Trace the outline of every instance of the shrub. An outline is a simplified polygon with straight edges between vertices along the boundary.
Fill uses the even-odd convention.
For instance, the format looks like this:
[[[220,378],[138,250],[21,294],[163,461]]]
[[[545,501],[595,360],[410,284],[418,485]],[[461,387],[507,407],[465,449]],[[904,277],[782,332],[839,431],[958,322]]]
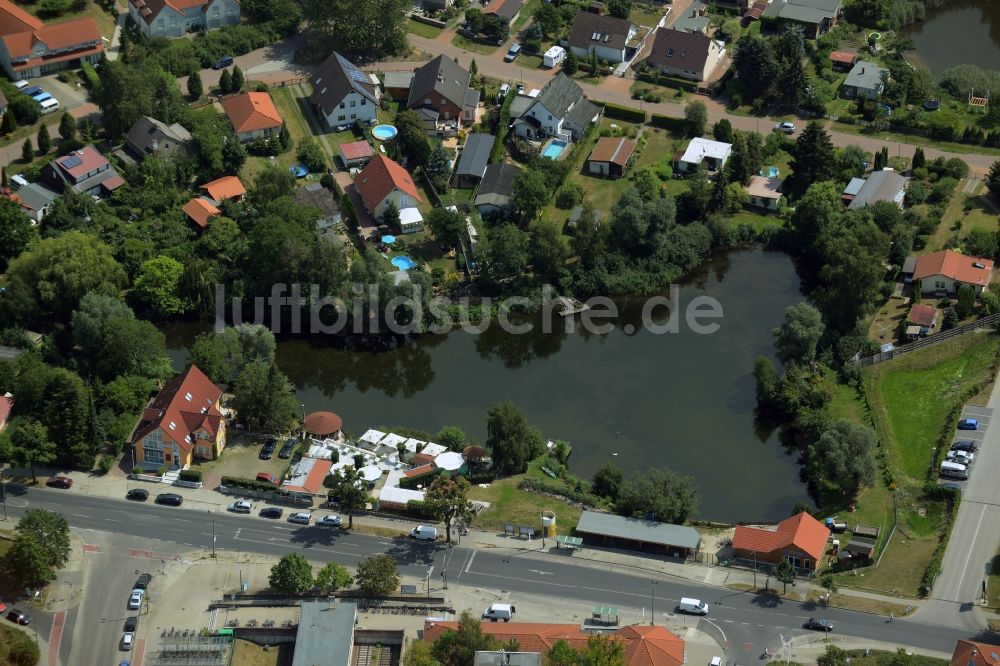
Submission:
[[[547,494],[564,497],[571,501],[591,507],[600,506],[600,500],[595,495],[572,488],[560,481],[549,481],[544,479],[532,477],[527,477],[518,482],[518,488],[531,492]]]
[[[582,201],[584,193],[583,187],[576,183],[567,183],[558,192],[556,198],[556,205],[562,209],[570,209],[578,205]]]
[[[686,126],[685,120],[682,118],[675,118],[653,113],[651,117],[650,122],[651,125],[674,132],[683,133]]]
[[[629,107],[625,107],[609,103],[604,106],[604,114],[609,118],[617,119],[629,122],[644,123],[646,118],[646,113],[642,110]]]
[[[166,465],[162,465],[158,468],[157,472],[159,476],[163,476],[167,473],[168,469]]]
[[[96,88],[100,81],[100,79],[96,71],[91,64],[85,62],[81,64],[81,69],[86,83],[85,84],[88,88],[92,90]]]
[[[223,486],[227,487],[242,488],[264,492],[277,492],[277,487],[270,483],[253,479],[234,477],[223,476],[220,483]]]
[[[202,482],[202,472],[199,470],[194,470],[188,469],[180,471],[178,478],[181,480],[192,482]]]

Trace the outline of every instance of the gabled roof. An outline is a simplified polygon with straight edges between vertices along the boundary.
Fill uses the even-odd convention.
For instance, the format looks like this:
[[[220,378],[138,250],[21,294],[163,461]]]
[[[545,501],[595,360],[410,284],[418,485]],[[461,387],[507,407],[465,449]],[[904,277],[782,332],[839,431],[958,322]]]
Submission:
[[[840,51],[832,51],[829,56],[830,61],[836,63],[853,65],[859,56],[855,53]]]
[[[226,114],[235,131],[241,133],[280,127],[283,121],[269,94],[265,92],[245,92],[223,99],[221,103]]]
[[[494,14],[504,19],[509,23],[520,11],[524,4],[524,0],[492,0],[482,11],[483,15],[490,14]]]
[[[995,645],[966,640],[957,640],[949,666],[1000,666],[1000,647]]]
[[[502,208],[509,205],[513,187],[513,181],[522,169],[505,162],[501,162],[488,165],[479,186],[474,203],[475,206],[488,205],[494,205]]]
[[[217,202],[220,202],[230,198],[240,197],[246,194],[246,190],[239,178],[232,176],[223,176],[201,186],[207,193],[210,198]]]
[[[815,560],[820,560],[825,550],[829,533],[829,529],[806,512],[801,512],[778,523],[774,530],[762,528],[738,525],[735,529],[732,545],[734,550],[754,551],[760,553],[770,553],[793,546],[806,553]]]
[[[165,138],[181,144],[191,141],[192,137],[188,130],[178,123],[168,125],[154,118],[147,116],[141,116],[130,129],[126,137],[126,142],[140,154],[144,155],[155,151],[153,147]]]
[[[398,189],[417,200],[422,201],[418,191],[409,173],[399,164],[379,153],[359,173],[354,182],[355,187],[369,211],[374,211],[378,206],[394,189]]]
[[[884,75],[888,74],[889,70],[878,65],[870,61],[860,60],[855,63],[845,79],[843,85],[857,88],[865,90],[877,90],[879,86],[883,83]]]
[[[460,176],[464,175],[482,178],[485,172],[491,151],[495,142],[495,137],[489,134],[473,133],[468,136],[456,168],[456,174]]]
[[[655,33],[652,47],[648,60],[649,64],[655,66],[665,66],[677,69],[683,69],[699,72],[703,71],[709,56],[712,39],[704,34],[688,32],[665,28],[658,28]]]
[[[466,99],[466,92],[469,86],[470,74],[452,59],[440,55],[414,71],[407,104],[407,108],[416,108],[424,105],[424,100],[431,97],[432,92],[442,96],[456,106],[460,108],[464,107]]]
[[[576,532],[662,545],[675,548],[697,549],[701,539],[700,534],[692,527],[646,520],[593,511],[583,511],[576,527]]]
[[[214,216],[221,215],[221,211],[209,200],[203,197],[194,197],[182,207],[182,211],[201,229],[206,229],[210,218]]]
[[[919,303],[912,306],[906,320],[913,324],[924,327],[932,327],[936,320],[937,314],[937,310],[933,305]]]
[[[564,118],[572,106],[584,99],[582,88],[568,76],[560,72],[545,85],[536,97],[535,101],[542,104],[555,117]]]
[[[601,137],[597,142],[589,158],[590,161],[599,162],[607,162],[617,164],[623,167],[626,166],[632,155],[636,146],[636,141],[624,138],[616,137]]]
[[[57,166],[59,171],[75,180],[85,174],[108,164],[108,160],[92,145],[87,145],[65,156],[55,159],[52,163]]]
[[[364,139],[352,142],[344,143],[339,146],[339,150],[341,155],[345,161],[352,161],[372,157],[374,152],[370,143]]]
[[[193,439],[189,435],[201,427],[213,436],[217,433],[222,422],[222,416],[216,405],[223,393],[197,366],[191,366],[187,370],[171,379],[148,404],[134,433],[133,441],[138,441],[157,428],[162,429],[164,438],[174,441],[184,450],[190,450],[193,446]]]
[[[14,196],[25,207],[33,211],[38,211],[55,201],[59,196],[59,194],[49,189],[40,183],[36,182],[20,187]]]
[[[40,29],[44,27],[44,23],[39,19],[12,2],[8,0],[0,0],[0,36],[5,36],[25,32],[29,32]]]
[[[147,24],[152,22],[164,8],[168,7],[173,10],[183,15],[186,10],[196,7],[201,7],[202,12],[204,12],[212,0],[130,0],[130,4],[137,9],[139,14]]]
[[[337,52],[333,52],[317,69],[312,81],[313,91],[310,98],[311,102],[320,107],[325,115],[330,115],[348,93],[354,92],[368,99],[372,104],[376,104],[376,91],[375,86],[370,77]]]
[[[339,213],[339,206],[335,195],[328,189],[324,187],[319,182],[313,182],[296,189],[295,196],[295,201],[301,205],[314,207],[320,211],[324,216],[328,217]]]
[[[941,275],[956,281],[967,284],[985,287],[989,283],[994,265],[993,260],[960,254],[951,250],[944,250],[921,256],[917,259],[916,266],[913,276],[914,281],[937,275]]]
[[[624,49],[630,32],[636,27],[628,20],[608,15],[595,14],[590,12],[581,10],[575,15],[568,39],[569,46],[587,50],[592,46],[599,46],[617,50]]]
[[[874,172],[864,181],[847,208],[851,209],[864,207],[882,201],[893,202],[902,207],[904,196],[904,191],[906,180],[901,174],[890,169]],[[851,180],[849,187],[853,184],[855,179]]]
[[[23,10],[19,13],[11,13],[10,9],[12,5],[4,0],[0,5],[0,23],[6,23],[0,27],[0,37],[6,46],[12,60],[31,56],[37,44],[43,44],[47,52],[62,50],[88,43],[98,43],[90,48],[103,50],[100,31],[96,22],[91,16],[55,24],[45,25],[35,19],[37,27],[26,27]],[[79,57],[79,54],[68,54],[72,57]],[[7,28],[13,31],[6,32]]]

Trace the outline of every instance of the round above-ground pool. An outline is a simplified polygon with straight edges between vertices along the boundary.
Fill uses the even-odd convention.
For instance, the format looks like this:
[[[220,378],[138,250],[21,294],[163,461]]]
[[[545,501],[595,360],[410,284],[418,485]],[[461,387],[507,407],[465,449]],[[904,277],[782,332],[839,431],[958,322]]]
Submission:
[[[396,239],[394,235],[387,234],[381,237],[381,242],[390,245],[394,243]]]
[[[388,141],[394,139],[398,132],[397,127],[390,125],[377,125],[372,130],[372,135],[376,140],[383,141]]]
[[[308,173],[308,168],[301,164],[297,164],[289,167],[289,171],[297,178],[305,177]]]
[[[418,264],[412,260],[408,255],[400,255],[391,259],[391,262],[397,269],[405,271],[415,268]]]

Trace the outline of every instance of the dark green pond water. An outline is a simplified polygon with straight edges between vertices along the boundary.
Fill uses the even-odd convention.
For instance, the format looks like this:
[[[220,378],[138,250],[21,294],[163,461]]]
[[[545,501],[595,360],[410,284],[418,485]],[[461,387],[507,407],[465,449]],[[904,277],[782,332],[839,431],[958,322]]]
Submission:
[[[485,411],[495,402],[511,398],[546,438],[567,440],[574,446],[570,469],[587,478],[603,461],[612,460],[628,472],[664,465],[696,478],[702,493],[700,517],[731,521],[785,518],[796,501],[807,499],[796,456],[787,454],[772,434],[755,431],[752,362],[757,355],[773,355],[771,330],[781,322],[785,308],[802,300],[799,281],[790,258],[782,253],[748,250],[733,252],[715,259],[679,284],[681,306],[700,295],[715,297],[725,311],[718,332],[707,336],[694,333],[681,323],[681,333],[657,335],[641,328],[629,336],[622,330],[626,323],[640,323],[642,300],[624,299],[617,329],[606,335],[568,333],[510,335],[493,325],[481,336],[458,331],[445,336],[426,336],[401,348],[380,353],[347,351],[310,339],[283,340],[278,347],[278,364],[295,384],[307,411],[329,408],[342,416],[347,430],[356,435],[375,425],[408,426],[435,432],[444,425],[456,424],[481,441],[485,435]],[[202,326],[187,324],[167,327],[168,342],[174,362],[183,365],[186,349]]]
[[[936,74],[951,67],[962,64],[971,64],[987,69],[1000,70],[1000,3],[996,0],[962,0],[929,12],[925,22],[908,27],[902,31],[914,41],[918,58]],[[990,91],[990,95],[1000,95],[1000,91]]]

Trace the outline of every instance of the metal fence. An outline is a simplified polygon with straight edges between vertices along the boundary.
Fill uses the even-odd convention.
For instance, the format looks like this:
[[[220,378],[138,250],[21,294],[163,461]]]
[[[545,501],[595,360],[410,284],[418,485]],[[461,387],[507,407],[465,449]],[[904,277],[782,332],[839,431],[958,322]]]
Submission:
[[[953,338],[994,324],[1000,320],[1000,313],[996,313],[977,320],[971,323],[948,330],[939,332],[906,344],[895,347],[891,350],[855,360],[855,364],[861,367],[866,367],[889,360],[908,353],[949,340]]]
[[[157,651],[152,654],[151,665],[156,666],[224,666],[229,662],[232,648],[231,638],[220,636],[204,636],[178,637],[165,638],[161,643]]]

